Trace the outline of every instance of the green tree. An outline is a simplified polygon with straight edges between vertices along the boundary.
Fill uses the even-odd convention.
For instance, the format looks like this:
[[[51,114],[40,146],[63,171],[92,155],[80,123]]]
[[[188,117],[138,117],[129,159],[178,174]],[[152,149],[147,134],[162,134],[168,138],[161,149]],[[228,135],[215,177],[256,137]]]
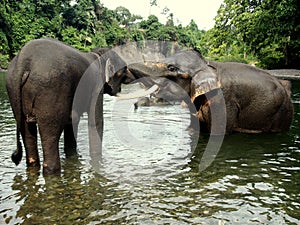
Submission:
[[[119,5],[114,11],[116,15],[116,20],[122,25],[128,28],[133,26],[134,22],[137,20],[141,20],[142,18],[142,17],[137,15],[131,14],[129,10],[127,8],[120,6]]]
[[[11,14],[10,14],[16,7],[14,3],[10,5],[4,0],[1,1],[0,10],[0,28],[1,26],[0,33],[0,42],[2,43],[0,46],[0,68],[6,68],[8,59],[13,57],[14,53],[13,46],[13,38],[11,34],[12,33],[11,29],[12,25]]]
[[[299,67],[298,61],[299,59],[299,32],[300,28],[299,21],[299,3],[295,0],[266,0],[262,1],[258,0],[225,0],[218,11],[214,28],[207,34],[207,41],[206,45],[208,50],[208,54],[216,56],[232,55],[239,59],[248,60],[252,58],[259,58],[260,66],[269,68],[284,67]]]
[[[174,16],[166,6],[164,12],[168,20],[166,24],[161,24],[156,16],[151,15],[144,21],[140,16],[131,14],[129,10],[124,7],[119,7],[115,10],[111,10],[103,6],[99,0],[25,0],[21,1],[13,0],[1,0],[0,5],[0,40],[2,44],[0,47],[0,66],[6,68],[8,60],[12,58],[23,47],[25,43],[33,39],[44,37],[51,37],[56,38],[73,46],[81,50],[87,51],[95,47],[102,47],[119,45],[132,41],[155,40],[172,42],[176,42],[191,48],[201,49],[201,42],[204,32],[199,30],[194,20],[186,27],[174,24]],[[163,51],[168,52],[172,51],[174,44],[172,44]],[[157,7],[157,1],[151,0],[149,5]]]
[[[9,0],[11,1],[2,0],[0,6],[1,14],[0,18],[1,28],[0,35],[3,42],[8,47],[1,49],[1,54],[8,54],[11,59],[16,53],[24,44],[30,40],[44,36],[55,36],[55,33],[60,29],[61,21],[61,17],[60,13],[61,2],[57,0],[39,1],[27,0],[21,1]]]
[[[191,20],[191,21],[183,30],[180,36],[180,42],[186,46],[187,47],[193,48],[198,50],[202,52],[201,40],[203,35],[206,32],[202,30],[199,30],[197,25],[194,20]]]

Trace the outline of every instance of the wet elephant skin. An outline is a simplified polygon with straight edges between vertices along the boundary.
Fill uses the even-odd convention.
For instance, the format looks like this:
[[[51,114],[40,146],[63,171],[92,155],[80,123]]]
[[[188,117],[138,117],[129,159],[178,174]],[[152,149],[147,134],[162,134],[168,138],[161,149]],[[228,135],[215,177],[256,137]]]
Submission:
[[[222,63],[218,62],[209,62],[209,65],[213,68],[220,79],[221,85],[226,104],[227,122],[227,131],[234,131],[248,133],[273,132],[279,132],[289,130],[293,117],[293,107],[290,96],[290,85],[285,85],[279,80],[263,70],[246,64],[229,62]]]
[[[146,62],[143,64],[129,66],[137,77],[144,76],[148,76],[153,78],[153,83],[160,84],[162,94],[160,98],[167,93],[169,99],[173,96],[175,100],[183,92],[188,93],[197,110],[196,115],[200,121],[201,127],[205,131],[210,132],[211,124],[211,109],[213,105],[218,105],[221,90],[224,97],[226,105],[223,113],[226,113],[226,133],[237,132],[249,133],[272,132],[279,132],[288,130],[291,124],[293,117],[293,107],[290,96],[290,86],[274,77],[265,71],[261,69],[248,65],[240,63],[230,63],[208,62],[198,53],[189,49],[188,51],[180,52],[173,55],[158,62]],[[176,89],[174,85],[157,82],[162,76],[177,84],[181,87]]]
[[[64,43],[53,39],[46,38],[29,41],[11,62],[6,75],[6,85],[11,105],[17,124],[17,149],[12,156],[12,160],[17,164],[21,161],[22,155],[21,134],[26,152],[26,162],[28,166],[39,167],[40,163],[37,147],[37,124],[41,140],[44,158],[43,167],[44,174],[49,174],[59,172],[61,168],[58,148],[59,138],[64,130],[64,148],[76,148],[76,141],[77,127],[79,122],[80,116],[83,112],[88,112],[89,116],[88,124],[97,130],[97,134],[93,133],[89,133],[89,139],[95,149],[91,152],[96,152],[101,150],[101,145],[103,125],[103,89],[113,95],[120,91],[121,84],[124,80],[119,71],[112,77],[108,77],[106,68],[109,55],[101,58],[97,51],[88,53],[80,51]],[[78,84],[83,75],[91,76],[84,84],[86,88],[76,103],[72,113],[73,98]],[[110,69],[114,64],[115,59],[120,66],[121,60],[116,55],[112,55],[110,62]],[[92,116],[90,113],[93,106],[96,109]],[[71,121],[71,113],[76,116]]]

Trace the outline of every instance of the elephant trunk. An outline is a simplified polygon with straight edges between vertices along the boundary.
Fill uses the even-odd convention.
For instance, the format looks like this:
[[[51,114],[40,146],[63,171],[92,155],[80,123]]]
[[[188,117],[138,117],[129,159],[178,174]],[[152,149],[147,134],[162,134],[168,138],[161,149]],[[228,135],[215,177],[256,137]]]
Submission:
[[[165,63],[155,62],[145,62],[143,63],[135,63],[128,66],[129,71],[134,75],[136,79],[137,79],[150,76],[153,77],[159,77],[163,76],[166,71],[169,71],[167,70],[167,66]]]

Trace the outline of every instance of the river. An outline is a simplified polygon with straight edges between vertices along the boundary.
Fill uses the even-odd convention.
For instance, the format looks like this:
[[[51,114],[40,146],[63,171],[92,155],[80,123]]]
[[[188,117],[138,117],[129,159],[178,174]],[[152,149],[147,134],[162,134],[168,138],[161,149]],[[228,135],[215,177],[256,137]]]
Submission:
[[[79,129],[78,154],[66,159],[61,146],[62,175],[45,177],[40,173],[27,170],[24,155],[21,164],[16,167],[9,157],[16,147],[15,123],[5,90],[4,73],[0,74],[0,224],[147,224],[262,224],[300,224],[300,82],[293,82],[293,98],[295,110],[293,123],[290,132],[275,134],[234,134],[226,136],[217,157],[205,171],[199,171],[199,164],[208,140],[207,136],[201,134],[194,149],[195,140],[185,128],[189,122],[188,112],[179,105],[144,107],[134,110],[131,102],[119,104],[114,97],[105,96],[104,111],[105,124],[102,162],[96,172],[91,165],[88,152],[87,123],[87,115],[83,116]]]

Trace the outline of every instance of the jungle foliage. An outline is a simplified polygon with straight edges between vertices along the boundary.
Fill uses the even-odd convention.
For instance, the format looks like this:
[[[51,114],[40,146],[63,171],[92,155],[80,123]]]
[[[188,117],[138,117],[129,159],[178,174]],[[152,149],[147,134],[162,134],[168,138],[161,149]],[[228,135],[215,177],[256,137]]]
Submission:
[[[220,61],[232,61],[251,62],[267,68],[299,68],[300,33],[299,14],[300,10],[298,0],[224,0],[215,19],[215,27],[207,31],[199,30],[197,24],[192,20],[186,27],[180,24],[176,25],[173,20],[174,15],[165,7],[162,13],[168,18],[166,24],[162,24],[155,15],[150,15],[146,20],[138,15],[131,14],[129,10],[124,7],[119,7],[114,10],[110,10],[102,5],[100,0],[1,0],[0,5],[0,59],[0,68],[6,68],[9,61],[21,48],[28,41],[42,37],[54,37],[84,51],[88,51],[95,47],[115,46],[132,41],[154,40],[167,41],[173,41],[184,46],[198,49],[207,58]],[[157,6],[156,0],[150,0],[149,7]]]
[[[299,68],[300,48],[300,4],[298,0],[225,0],[219,9],[215,22],[215,27],[207,32],[203,41],[203,45],[208,47],[206,54],[220,60],[226,60],[235,59],[239,61],[243,60],[257,62],[261,67],[274,68]]]

